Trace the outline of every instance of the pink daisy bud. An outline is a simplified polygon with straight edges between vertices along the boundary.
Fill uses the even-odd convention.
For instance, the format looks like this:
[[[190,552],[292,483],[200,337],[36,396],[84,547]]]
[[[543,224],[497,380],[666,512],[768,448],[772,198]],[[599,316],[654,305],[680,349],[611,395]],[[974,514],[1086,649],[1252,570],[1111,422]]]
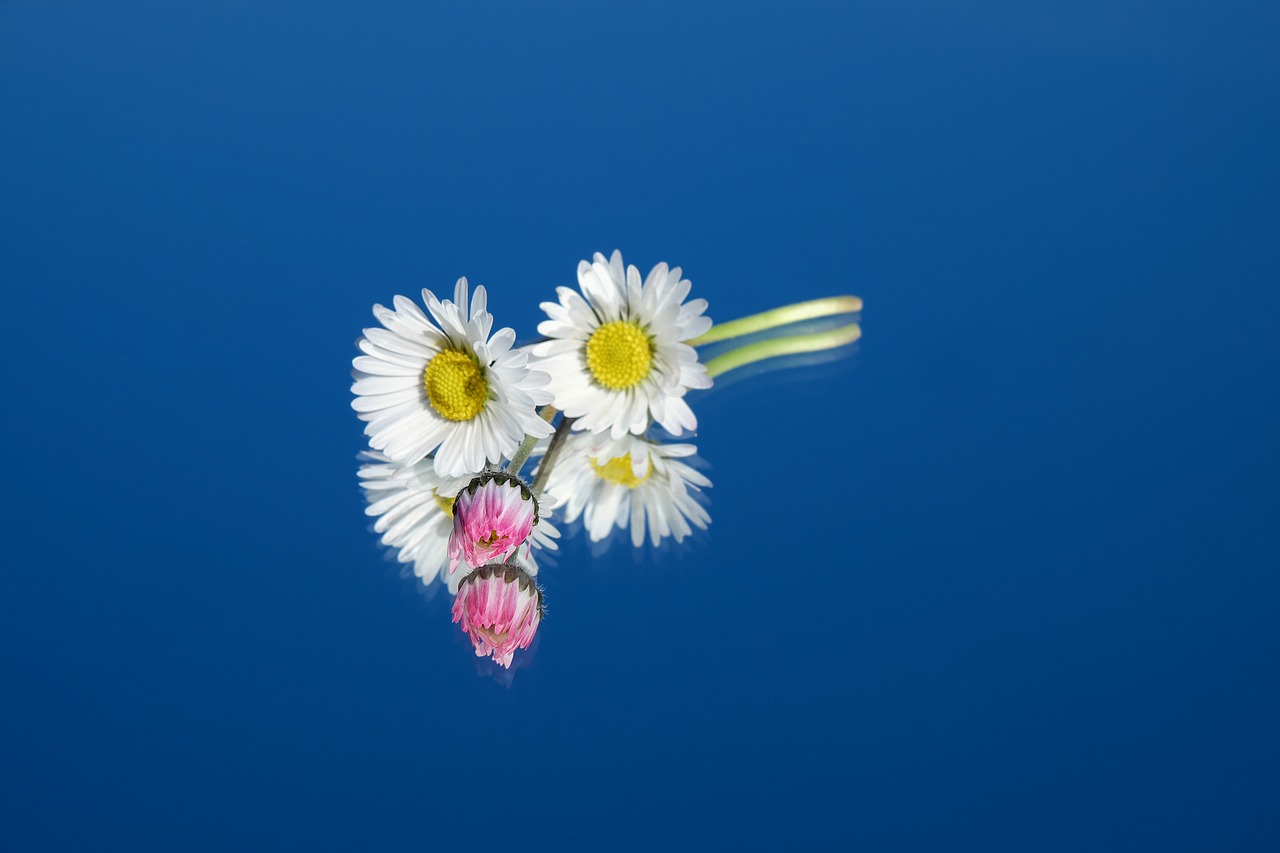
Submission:
[[[490,564],[475,570],[462,580],[453,605],[453,622],[460,623],[463,631],[470,637],[478,657],[492,655],[494,661],[505,667],[510,667],[516,649],[528,648],[539,626],[543,612],[541,591],[523,568],[514,564]]]
[[[506,473],[489,471],[480,475],[458,494],[453,510],[453,526],[448,548],[451,574],[464,559],[468,567],[477,567],[490,563],[500,562],[524,543],[539,520],[537,501],[528,487],[517,477]]]

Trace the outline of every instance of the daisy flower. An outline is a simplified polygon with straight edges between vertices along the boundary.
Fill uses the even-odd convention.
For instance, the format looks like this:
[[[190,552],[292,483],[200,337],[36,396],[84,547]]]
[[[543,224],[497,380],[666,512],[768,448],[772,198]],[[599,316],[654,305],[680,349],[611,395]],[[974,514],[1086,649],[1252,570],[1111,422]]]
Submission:
[[[365,514],[377,519],[374,526],[384,545],[397,551],[398,562],[412,564],[414,574],[427,586],[449,565],[449,542],[454,526],[454,511],[457,495],[466,488],[472,477],[445,479],[436,474],[430,459],[406,466],[395,463],[381,453],[369,452],[361,455],[368,462],[360,467],[358,475],[369,503]],[[556,550],[559,533],[548,519],[553,501],[545,497],[540,504],[541,518],[526,542],[537,548]],[[445,577],[450,593],[455,594],[465,573],[454,573]],[[537,574],[538,566],[531,554],[525,558],[526,569],[532,576]]]
[[[358,345],[364,354],[354,359],[353,407],[367,424],[365,431],[372,447],[396,463],[413,464],[434,451],[434,471],[444,478],[481,470],[487,461],[495,463],[514,452],[526,435],[545,436],[553,430],[535,408],[552,401],[546,372],[529,368],[527,351],[513,347],[516,332],[506,327],[491,335],[493,320],[486,308],[486,289],[477,286],[468,312],[468,287],[465,277],[456,283],[454,300],[439,301],[429,289],[421,292],[431,318],[407,297],[395,296],[393,311],[376,304],[372,312],[383,327],[366,329]]]
[[[643,434],[654,420],[675,436],[696,428],[696,419],[683,397],[688,389],[710,387],[712,383],[692,346],[685,343],[710,329],[711,319],[704,316],[707,300],[684,301],[692,286],[678,267],[671,269],[663,262],[654,267],[643,282],[635,265],[624,268],[621,255],[617,250],[609,260],[597,252],[592,263],[581,261],[577,270],[581,294],[567,287],[557,288],[559,303],[545,302],[540,305],[549,318],[538,325],[538,332],[550,339],[531,348],[541,367],[550,373],[555,406],[575,420],[574,429],[610,433],[615,439],[630,433]]]
[[[469,568],[476,568],[486,564],[501,562],[523,544],[540,522],[538,500],[525,482],[515,475],[499,471],[486,471],[472,480],[457,496],[453,512],[453,527],[448,548],[451,574],[464,559]]]
[[[678,542],[692,534],[692,525],[704,530],[711,521],[706,509],[695,500],[693,493],[712,485],[708,479],[681,459],[697,454],[692,444],[666,444],[627,434],[617,440],[602,434],[578,433],[569,436],[549,475],[546,493],[560,496],[564,506],[564,519],[570,523],[582,516],[591,541],[599,542],[614,530],[630,527],[632,545],[641,548],[647,532],[654,547],[670,535]]]

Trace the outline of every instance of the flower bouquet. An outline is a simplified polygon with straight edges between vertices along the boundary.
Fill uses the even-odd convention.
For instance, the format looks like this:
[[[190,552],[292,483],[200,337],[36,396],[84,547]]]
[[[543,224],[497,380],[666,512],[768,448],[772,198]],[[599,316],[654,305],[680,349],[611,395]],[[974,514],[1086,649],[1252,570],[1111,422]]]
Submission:
[[[689,463],[697,452],[693,443],[670,440],[695,435],[697,420],[685,397],[690,390],[710,388],[718,375],[755,362],[791,354],[836,349],[859,339],[856,321],[800,334],[777,334],[807,321],[821,321],[861,311],[861,300],[847,295],[804,302],[713,326],[705,299],[689,299],[691,285],[680,268],[658,263],[644,278],[616,252],[578,263],[578,289],[557,287],[557,301],[540,303],[547,318],[538,325],[539,340],[519,347],[513,328],[494,330],[485,290],[459,278],[451,301],[423,289],[425,310],[403,295],[372,310],[381,327],[365,329],[354,364],[353,404],[370,443],[358,473],[380,540],[427,585],[444,572],[447,589],[454,595],[453,619],[470,638],[476,653],[509,668],[517,650],[529,647],[544,615],[535,551],[556,549],[559,532],[551,520],[559,511],[563,525],[581,522],[593,543],[629,528],[632,547],[686,537],[711,523],[707,510],[694,496],[712,483]],[[699,348],[725,341],[741,342],[705,362]]]

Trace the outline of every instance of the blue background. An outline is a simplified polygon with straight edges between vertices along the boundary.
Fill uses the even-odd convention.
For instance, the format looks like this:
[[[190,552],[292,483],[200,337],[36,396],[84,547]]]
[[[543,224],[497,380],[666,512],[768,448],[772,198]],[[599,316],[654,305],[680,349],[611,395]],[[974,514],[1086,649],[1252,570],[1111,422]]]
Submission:
[[[1280,595],[1277,227],[1280,221],[1280,14],[1267,3],[908,2],[863,3],[36,3],[0,4],[0,262],[4,463],[0,845],[8,849],[434,849],[494,847],[1021,850],[1274,849],[1280,844]],[[863,343],[840,363],[749,378],[698,399],[701,450],[711,467],[714,526],[687,546],[637,560],[623,547],[594,558],[580,535],[542,575],[550,607],[536,650],[509,688],[481,676],[447,608],[387,562],[368,526],[354,472],[362,431],[349,406],[350,360],[372,303],[466,276],[489,287],[497,321],[532,336],[538,307],[590,252],[617,247],[635,264],[680,263],[720,320],[804,298],[852,291],[866,299]]]

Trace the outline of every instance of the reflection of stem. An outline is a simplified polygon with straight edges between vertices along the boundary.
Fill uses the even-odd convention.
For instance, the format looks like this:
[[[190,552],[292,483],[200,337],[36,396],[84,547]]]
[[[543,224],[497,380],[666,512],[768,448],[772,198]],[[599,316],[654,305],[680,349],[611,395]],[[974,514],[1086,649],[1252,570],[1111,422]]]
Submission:
[[[507,473],[518,476],[520,469],[528,458],[537,442],[537,437],[527,434],[513,456],[507,468]],[[558,411],[548,404],[539,413],[548,423],[553,420]]]
[[[560,450],[569,433],[573,418],[564,417],[558,427],[550,442],[546,453],[543,457],[538,473],[530,488],[536,493],[540,493],[547,480],[556,461]]]
[[[709,376],[713,378],[734,369],[773,357],[824,350],[852,343],[861,337],[859,324],[853,323],[831,330],[810,334],[782,337],[759,341],[728,352],[709,360],[705,364]]]
[[[698,346],[745,335],[805,320],[840,314],[862,311],[862,300],[854,296],[836,296],[792,304],[750,316],[717,324],[702,335],[686,342],[693,346]]]

